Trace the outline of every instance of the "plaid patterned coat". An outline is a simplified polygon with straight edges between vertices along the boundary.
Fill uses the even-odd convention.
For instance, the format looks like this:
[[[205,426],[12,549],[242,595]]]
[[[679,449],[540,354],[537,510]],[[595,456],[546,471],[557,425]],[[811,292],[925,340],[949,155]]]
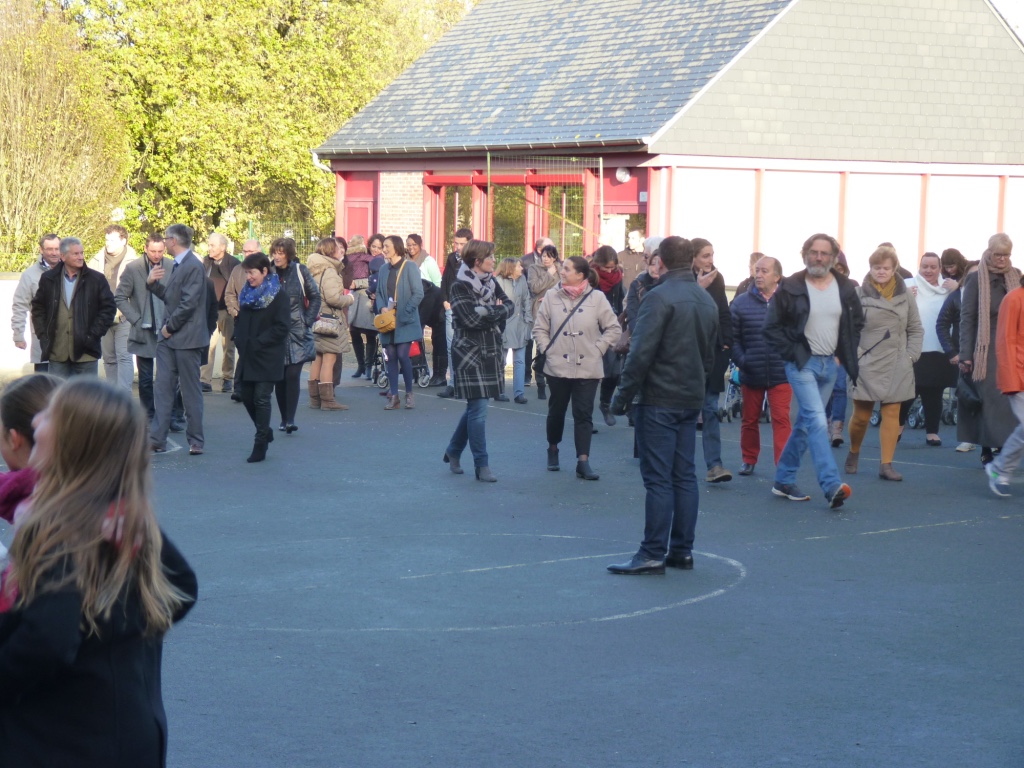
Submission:
[[[453,364],[455,397],[463,399],[493,398],[504,392],[504,361],[501,357],[502,347],[502,333],[505,321],[514,314],[514,305],[495,281],[495,300],[502,300],[502,305],[487,306],[488,314],[480,315],[475,311],[479,305],[475,293],[467,283],[457,280],[450,286],[449,297],[453,318],[454,335],[450,352]]]

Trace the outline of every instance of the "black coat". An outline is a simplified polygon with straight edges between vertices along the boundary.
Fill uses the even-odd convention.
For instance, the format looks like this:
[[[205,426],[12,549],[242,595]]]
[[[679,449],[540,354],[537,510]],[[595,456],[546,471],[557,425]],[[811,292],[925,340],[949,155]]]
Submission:
[[[22,768],[77,768],[84,765],[108,768],[154,768],[166,764],[167,727],[161,689],[162,636],[145,637],[143,616],[136,593],[126,595],[113,607],[110,620],[100,622],[100,634],[86,637],[82,630],[81,594],[73,587],[37,596],[31,603],[0,616],[0,765]],[[190,598],[173,619],[177,622],[189,611],[198,593],[196,576],[174,544],[164,537],[161,560],[171,582]]]
[[[73,359],[77,359],[86,354],[98,359],[102,357],[101,340],[113,323],[117,310],[113,295],[104,274],[83,266],[77,278],[78,282],[72,302],[73,330]],[[31,309],[33,328],[41,346],[41,361],[48,361],[53,345],[59,302],[63,301],[64,266],[49,270],[41,276],[38,289],[32,300]]]
[[[810,302],[805,281],[807,272],[802,270],[782,280],[770,304],[764,332],[767,340],[777,354],[785,361],[792,362],[802,369],[812,357],[809,344],[804,333],[810,310]],[[838,283],[841,306],[841,316],[836,354],[851,380],[855,385],[859,374],[857,351],[864,322],[864,314],[856,289],[856,283],[832,269],[832,275]]]
[[[418,307],[421,325],[436,327],[444,324],[443,296],[440,289],[428,280],[422,278],[423,292],[423,298]]]
[[[764,324],[768,313],[769,303],[752,282],[747,292],[735,298],[730,308],[733,327],[733,344],[731,348],[732,358],[740,372],[740,382],[749,387],[760,389],[773,387],[787,382],[784,361],[768,343],[763,333]]]
[[[285,270],[276,270],[281,283],[281,291],[290,300],[290,314],[291,320],[289,340],[285,350],[285,361],[288,365],[314,361],[316,354],[311,328],[321,310],[321,299],[318,286],[307,266],[291,262]]]
[[[671,270],[662,276],[657,285],[648,291],[640,305],[635,326],[632,331],[630,350],[623,367],[618,397],[630,403],[636,393],[640,394],[640,404],[660,406],[672,410],[699,409],[703,406],[707,373],[713,366],[718,333],[718,310],[711,296],[698,285],[692,270]]]
[[[949,359],[959,355],[960,345],[960,324],[962,299],[960,290],[958,289],[949,294],[945,300],[937,318],[936,331],[940,344]]]
[[[706,290],[717,306],[719,318],[718,329],[718,336],[715,353],[715,360],[708,376],[707,391],[716,394],[721,393],[725,389],[724,377],[729,364],[730,356],[730,349],[733,343],[732,319],[726,294],[724,278],[720,271]]]
[[[242,305],[235,321],[234,337],[240,368],[240,380],[244,382],[276,382],[284,379],[285,351],[291,325],[291,312],[289,299],[283,290],[279,290],[273,301],[265,309],[256,309]]]

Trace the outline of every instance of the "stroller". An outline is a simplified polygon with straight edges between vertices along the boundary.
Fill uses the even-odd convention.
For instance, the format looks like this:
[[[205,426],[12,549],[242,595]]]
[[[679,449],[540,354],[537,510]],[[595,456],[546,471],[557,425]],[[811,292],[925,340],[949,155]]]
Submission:
[[[410,343],[410,361],[412,365],[413,379],[419,387],[424,388],[428,386],[431,375],[426,357],[424,343],[422,339]],[[371,370],[371,380],[381,389],[387,389],[390,383],[386,370],[386,353],[383,345],[378,344],[376,356],[373,362]]]

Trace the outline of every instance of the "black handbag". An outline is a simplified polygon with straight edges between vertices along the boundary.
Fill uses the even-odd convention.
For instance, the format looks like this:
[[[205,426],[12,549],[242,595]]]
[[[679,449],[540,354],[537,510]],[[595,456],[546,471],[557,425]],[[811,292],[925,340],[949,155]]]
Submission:
[[[567,314],[565,319],[550,339],[548,344],[543,352],[535,354],[532,363],[532,370],[539,375],[544,375],[543,371],[546,361],[547,354],[554,342],[565,327],[571,317],[583,302],[594,290],[593,288],[582,296],[580,300],[575,304]]]
[[[956,389],[956,394],[958,401],[958,407],[963,409],[970,415],[976,415],[982,411],[982,401],[976,385],[971,378],[961,373],[958,378]]]

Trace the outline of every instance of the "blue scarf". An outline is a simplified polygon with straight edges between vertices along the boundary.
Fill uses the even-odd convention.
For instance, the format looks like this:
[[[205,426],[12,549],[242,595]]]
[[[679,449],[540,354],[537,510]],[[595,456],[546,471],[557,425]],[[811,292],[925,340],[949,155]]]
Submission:
[[[274,274],[268,274],[261,284],[255,289],[247,282],[239,294],[239,305],[255,310],[265,309],[270,305],[281,289],[280,279]]]

